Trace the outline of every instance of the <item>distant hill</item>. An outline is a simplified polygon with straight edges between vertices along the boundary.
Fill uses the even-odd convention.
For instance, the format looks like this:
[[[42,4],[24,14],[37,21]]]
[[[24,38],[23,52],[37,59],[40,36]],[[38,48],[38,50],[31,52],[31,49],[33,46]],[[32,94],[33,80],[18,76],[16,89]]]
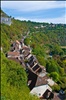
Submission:
[[[51,24],[47,23],[42,23],[27,21],[23,21],[12,19],[12,25],[10,27],[4,24],[1,25],[1,29],[2,27],[1,32],[2,36],[4,39],[2,41],[2,45],[4,48],[6,43],[8,44],[8,45],[6,45],[5,51],[7,51],[7,48],[9,48],[9,43],[11,43],[10,41],[14,40],[13,41],[17,39],[20,39],[22,35],[26,35],[29,30],[30,32],[30,36],[28,37],[33,37],[32,38],[31,42],[32,41],[31,45],[34,44],[33,41],[35,42],[35,46],[38,41],[39,44],[37,45],[44,45],[46,48],[47,46],[50,47],[47,45],[52,45],[57,44],[61,46],[66,46],[66,32],[65,34],[66,28],[66,24],[55,24],[49,23]],[[8,15],[1,10],[1,12],[2,16],[9,17]],[[6,37],[6,42],[5,41],[4,43],[5,39]],[[29,38],[27,39],[30,40]]]

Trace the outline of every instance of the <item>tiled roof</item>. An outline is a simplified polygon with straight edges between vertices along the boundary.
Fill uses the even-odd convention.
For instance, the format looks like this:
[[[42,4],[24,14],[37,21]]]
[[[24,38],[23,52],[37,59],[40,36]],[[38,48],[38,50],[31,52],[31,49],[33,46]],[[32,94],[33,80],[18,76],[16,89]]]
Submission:
[[[21,44],[20,43],[17,39],[16,42],[17,44]]]
[[[22,49],[25,50],[29,50],[30,52],[30,48],[27,46],[23,46]]]
[[[48,77],[47,76],[41,77],[38,76],[36,83],[35,87],[36,86],[44,85],[48,83],[47,81]]]
[[[18,52],[8,52],[8,55],[13,56],[19,56],[21,54]]]

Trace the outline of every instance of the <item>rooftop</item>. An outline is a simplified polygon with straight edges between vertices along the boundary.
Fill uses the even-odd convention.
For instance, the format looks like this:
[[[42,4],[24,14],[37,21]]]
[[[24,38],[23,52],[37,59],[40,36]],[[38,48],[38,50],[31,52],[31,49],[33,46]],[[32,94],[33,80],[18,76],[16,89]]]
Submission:
[[[36,86],[38,86],[48,84],[47,79],[49,78],[45,75],[44,77],[40,77],[38,76],[36,83],[35,87]]]
[[[51,91],[53,90],[47,85],[42,85],[40,86],[34,87],[30,92],[30,94],[37,95],[38,97],[42,97],[42,96],[45,92],[47,89]]]
[[[10,56],[19,56],[21,54],[18,52],[8,52],[7,55]]]

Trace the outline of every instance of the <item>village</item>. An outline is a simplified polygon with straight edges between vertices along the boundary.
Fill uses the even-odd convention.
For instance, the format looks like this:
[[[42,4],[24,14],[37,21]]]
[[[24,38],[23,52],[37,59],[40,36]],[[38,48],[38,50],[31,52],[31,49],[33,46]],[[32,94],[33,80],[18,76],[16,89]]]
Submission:
[[[56,93],[53,93],[51,86],[54,86],[52,85],[56,84],[52,79],[47,76],[46,68],[44,66],[40,65],[36,57],[36,56],[31,53],[31,49],[30,46],[26,46],[24,43],[24,39],[27,37],[25,36],[24,35],[20,41],[17,40],[11,44],[11,48],[10,51],[7,52],[6,57],[10,60],[16,61],[16,62],[20,63],[28,75],[28,77],[27,84],[30,90],[30,94],[35,95],[37,95],[40,99],[41,100],[46,100],[50,99],[55,100],[60,100],[57,94],[56,96]]]
[[[18,62],[15,64],[15,66],[17,65],[18,66],[20,64],[21,66],[20,66],[20,69],[22,67],[23,70],[21,70],[22,71],[24,70],[24,73],[26,72],[27,75],[26,75],[26,78],[24,77],[24,79],[26,79],[27,82],[25,82],[26,84],[25,90],[27,90],[26,87],[30,88],[28,90],[30,90],[29,93],[27,94],[27,92],[25,94],[27,94],[27,95],[29,94],[30,96],[34,95],[34,97],[37,96],[40,100],[66,100],[65,90],[64,89],[66,89],[65,87],[66,87],[65,84],[66,81],[65,81],[65,76],[64,76],[65,75],[63,71],[63,69],[65,70],[65,67],[64,67],[65,65],[64,66],[65,62],[64,62],[66,58],[66,53],[65,53],[66,46],[65,46],[65,33],[64,30],[66,26],[65,24],[54,24],[54,23],[51,23],[49,24],[49,23],[36,23],[36,22],[33,22],[28,20],[28,21],[23,21],[21,22],[21,25],[19,20],[15,20],[14,17],[12,18],[12,16],[8,16],[6,13],[3,12],[3,10],[1,14],[1,25],[2,25],[2,30],[1,30],[2,32],[1,32],[2,34],[1,35],[2,35],[2,38],[1,39],[2,39],[2,44],[1,44],[2,46],[0,48],[2,52],[7,53],[5,54],[8,60],[13,60],[13,61]],[[31,45],[32,43],[35,44],[33,45],[35,49],[37,47],[38,50],[39,45],[41,49],[39,49],[39,51],[44,51],[44,49],[46,49],[45,51],[47,55],[46,55],[46,58],[45,58],[45,56],[43,55],[44,52],[42,52],[42,56],[39,55],[40,59],[42,57],[46,59],[49,60],[49,63],[51,59],[53,59],[54,56],[54,61],[57,60],[57,64],[59,64],[59,67],[57,66],[58,68],[57,69],[62,69],[60,71],[57,71],[60,72],[58,75],[61,77],[61,81],[59,80],[59,81],[55,81],[52,76],[49,75],[49,71],[47,71],[47,69],[50,70],[52,66],[54,68],[53,66],[55,66],[56,64],[54,63],[53,66],[52,65],[50,65],[51,66],[50,68],[47,68],[47,64],[45,64],[45,66],[43,66],[44,64],[42,65],[42,63],[41,64],[39,63],[40,61],[38,61],[39,60],[37,56],[38,54],[36,55],[36,53],[33,52],[33,47]],[[51,46],[52,47],[52,45],[49,45],[49,43],[54,43],[53,47],[54,47],[55,43],[57,44],[57,43],[60,43],[61,48],[63,49],[64,53],[62,57],[60,57],[58,54],[57,55],[52,55],[52,53],[50,51],[51,48],[49,49],[47,47],[50,47]],[[7,82],[6,85],[3,85],[3,84],[5,84],[5,81],[4,82],[5,78],[4,75],[6,76],[6,75],[8,75],[8,74],[4,74],[3,70],[1,72],[2,73],[2,77],[4,77],[4,78],[2,78],[4,80],[2,81],[2,87],[4,87],[5,89],[2,89],[2,96],[3,94],[6,94],[6,95],[3,96],[6,97],[7,94],[9,96],[8,92],[9,93],[9,90],[8,91],[6,91],[6,87],[7,87],[8,80]],[[58,91],[54,90],[53,87],[56,88],[57,87],[57,85],[59,86],[60,85],[60,88],[58,89]],[[22,88],[21,87],[22,86],[22,83],[21,83],[21,86],[20,87],[21,88],[21,94],[23,97]],[[7,63],[3,61],[4,62],[2,66],[4,65],[4,66],[6,66],[6,64],[8,65]],[[46,42],[48,44],[48,46],[44,45],[44,42]],[[15,75],[17,79],[17,75],[14,74],[14,76],[12,72],[12,76],[14,77]],[[17,40],[16,40],[16,37],[22,38],[19,41],[18,38],[17,38]],[[11,85],[10,85],[10,91],[11,91],[10,94],[11,95],[11,92],[12,92],[11,90]],[[25,39],[28,39],[28,41],[27,42],[25,42]],[[31,96],[31,99],[28,98],[28,100],[33,100]],[[17,84],[19,84],[21,82],[17,81]],[[42,62],[44,62],[44,60],[43,59],[41,59]],[[36,39],[37,41],[40,41],[39,43],[38,42],[36,42]],[[42,44],[43,43],[43,45],[41,46],[39,44]],[[20,100],[22,99],[22,97],[20,97]],[[37,46],[34,46],[34,45],[38,45],[38,47]],[[57,40],[59,38],[59,42]],[[54,53],[56,49],[54,49]],[[5,67],[6,70],[5,71],[8,69]],[[20,96],[20,92],[19,92],[19,96]],[[60,49],[58,50],[59,53]],[[14,40],[13,37],[15,37]],[[38,53],[41,54],[41,52]],[[9,66],[11,68],[12,66]],[[54,70],[56,72],[55,68]],[[10,73],[9,70],[8,73]],[[62,72],[62,75],[61,75],[61,72]],[[58,82],[61,82],[58,84]],[[20,89],[17,89],[17,91]],[[13,89],[13,92],[15,93]],[[27,28],[26,26],[28,26]],[[37,37],[39,37],[38,39]],[[43,39],[42,37],[44,37]],[[47,40],[49,40],[49,42]],[[33,41],[35,42],[33,43]],[[42,48],[44,48],[43,50]],[[50,72],[52,72],[51,70]],[[21,75],[23,74],[21,73]],[[9,79],[11,78],[9,77]],[[14,81],[16,80],[14,79]],[[20,80],[22,82],[22,80]],[[54,87],[55,85],[56,87]],[[5,92],[3,90],[5,90]],[[15,100],[14,98],[13,100]],[[45,38],[46,38],[46,41]],[[4,50],[5,47],[5,50]],[[36,50],[37,53],[37,50]],[[4,67],[3,67],[4,70]],[[17,85],[16,88],[17,88]],[[8,89],[9,89],[9,86]],[[18,94],[18,91],[17,94]],[[7,99],[7,98],[4,98]],[[13,34],[12,33],[13,32]],[[14,65],[13,66],[14,67]],[[8,78],[8,76],[7,77]],[[11,99],[12,100],[12,98]]]

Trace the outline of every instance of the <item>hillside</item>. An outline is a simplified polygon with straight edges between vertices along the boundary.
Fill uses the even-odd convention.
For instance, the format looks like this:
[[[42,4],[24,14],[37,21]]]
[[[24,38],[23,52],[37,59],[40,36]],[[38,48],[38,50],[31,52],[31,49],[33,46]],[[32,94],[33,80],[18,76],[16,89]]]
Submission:
[[[10,26],[5,24],[1,24],[1,45],[2,49],[1,54],[1,100],[40,100],[35,96],[33,96],[29,94],[30,91],[27,85],[27,75],[25,71],[20,64],[14,61],[10,60],[9,60],[5,57],[5,53],[10,50],[10,48],[12,41],[15,41],[16,39],[20,39],[23,32],[27,31],[26,26],[24,28],[23,25],[25,24],[20,21],[18,21],[14,19],[12,19],[12,23],[13,22]]]
[[[61,48],[61,46],[66,46],[66,32],[65,34],[66,29],[66,25],[62,24],[57,24],[41,23],[28,21],[24,21],[16,20],[13,18],[12,19],[12,24],[10,26],[3,23],[2,25],[1,23],[1,42],[2,52],[1,59],[2,57],[1,65],[1,69],[2,79],[1,83],[2,87],[1,91],[2,95],[2,100],[6,100],[4,99],[11,100],[18,100],[18,98],[22,98],[22,100],[38,100],[38,98],[33,96],[29,95],[29,90],[26,84],[27,84],[27,76],[23,68],[20,68],[23,66],[21,66],[17,63],[13,61],[7,59],[4,54],[6,54],[10,49],[11,44],[16,40],[19,40],[23,37],[21,36],[26,36],[26,35],[29,30],[29,33],[26,39],[25,38],[25,43],[26,45],[30,45],[33,54],[36,55],[36,56],[38,60],[41,65],[45,66],[48,73],[48,76],[53,78],[53,79],[58,85],[58,87],[52,87],[54,91],[58,91],[62,88],[65,92],[66,90],[66,58],[63,57],[66,55],[66,50],[65,48]],[[3,16],[9,15],[5,14],[2,10],[2,13],[5,15]],[[24,98],[23,96],[24,94]]]
[[[0,9],[1,18],[2,17],[9,17],[7,14]]]
[[[19,66],[21,65],[13,61],[9,60],[5,57],[3,53],[1,55],[1,100],[38,100],[38,98],[34,96],[30,95],[29,94],[29,90],[27,86],[27,77],[26,73],[22,67],[23,66]]]

